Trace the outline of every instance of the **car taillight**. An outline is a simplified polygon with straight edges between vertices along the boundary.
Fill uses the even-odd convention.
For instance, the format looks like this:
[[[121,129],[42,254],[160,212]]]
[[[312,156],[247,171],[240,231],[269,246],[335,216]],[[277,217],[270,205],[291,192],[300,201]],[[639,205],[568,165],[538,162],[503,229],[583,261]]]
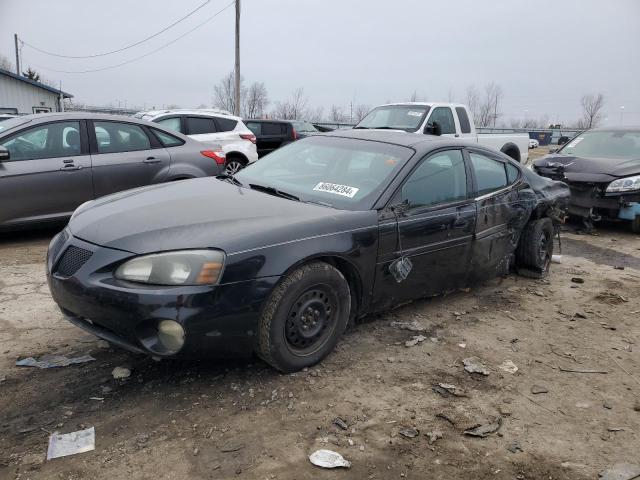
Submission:
[[[226,158],[226,154],[222,151],[216,151],[207,150],[199,152],[204,156],[213,159],[216,163],[220,165],[224,165]]]
[[[240,138],[247,140],[254,144],[256,144],[256,136],[253,134],[240,134]]]
[[[292,134],[293,140],[297,140],[298,139],[298,135],[296,130],[294,129],[296,128],[292,128]]]

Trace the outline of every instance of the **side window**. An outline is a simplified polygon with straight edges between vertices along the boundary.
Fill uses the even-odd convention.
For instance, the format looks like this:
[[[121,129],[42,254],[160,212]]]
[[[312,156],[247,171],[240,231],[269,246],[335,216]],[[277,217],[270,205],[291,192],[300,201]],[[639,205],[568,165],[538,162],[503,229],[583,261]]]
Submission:
[[[251,122],[247,122],[246,125],[249,130],[255,134],[253,135],[261,135],[262,132],[261,123]]]
[[[79,155],[81,151],[80,128],[79,122],[59,122],[47,124],[39,127],[34,127],[15,134],[4,140],[1,145],[9,150],[11,160],[28,160]]]
[[[182,139],[176,137],[165,132],[163,132],[154,128],[152,130],[155,135],[164,147],[170,147],[182,145],[185,143]]]
[[[181,122],[180,117],[170,117],[168,118],[161,119],[155,122],[156,123],[168,129],[172,130],[176,132],[182,133],[181,128]]]
[[[508,181],[509,185],[510,184],[514,183],[517,179],[519,175],[519,171],[518,168],[508,163],[506,165]]]
[[[217,129],[213,118],[197,117],[187,117],[187,130],[189,135],[202,134],[216,133]]]
[[[467,198],[467,188],[465,167],[462,153],[459,149],[437,153],[423,161],[413,172],[406,181],[401,190],[402,201],[408,201],[410,207],[428,206],[442,203],[447,203]]]
[[[262,124],[262,135],[281,135],[286,133],[286,125],[283,123],[266,122]]]
[[[456,134],[455,125],[453,115],[451,109],[448,107],[436,107],[433,111],[429,119],[428,124],[431,124],[435,121],[439,122],[442,128],[442,134]]]
[[[101,122],[95,121],[94,126],[98,149],[98,153],[114,153],[132,151],[146,150],[151,148],[150,141],[143,129],[137,125],[115,122]]]
[[[221,117],[216,117],[216,121],[221,132],[225,132],[234,130],[238,122],[235,120],[225,118]]]
[[[471,128],[469,119],[465,107],[456,107],[456,113],[457,113],[461,129],[461,133],[466,134],[471,132]]]
[[[479,196],[505,187],[508,183],[504,163],[476,153],[470,153],[471,162],[475,175]]]

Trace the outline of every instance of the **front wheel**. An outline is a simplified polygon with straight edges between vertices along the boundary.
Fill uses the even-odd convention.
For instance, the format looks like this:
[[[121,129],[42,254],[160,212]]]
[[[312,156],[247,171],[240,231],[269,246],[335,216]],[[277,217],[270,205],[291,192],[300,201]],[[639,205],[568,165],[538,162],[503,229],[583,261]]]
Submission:
[[[536,278],[541,278],[547,275],[550,265],[554,247],[553,242],[554,232],[554,228],[552,220],[548,218],[543,218],[530,222],[524,227],[516,252],[516,257],[518,269],[518,273],[524,276]]]
[[[257,352],[260,357],[275,368],[284,372],[292,372],[314,365],[326,357],[333,349],[348,323],[351,305],[350,291],[349,286],[343,275],[334,267],[324,262],[314,262],[300,267],[285,277],[272,293],[265,307],[260,320]]]

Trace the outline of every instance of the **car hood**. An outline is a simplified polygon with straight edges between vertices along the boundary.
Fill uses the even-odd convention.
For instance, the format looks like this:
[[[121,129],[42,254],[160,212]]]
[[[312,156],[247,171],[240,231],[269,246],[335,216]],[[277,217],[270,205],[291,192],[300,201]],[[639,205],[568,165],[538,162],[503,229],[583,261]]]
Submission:
[[[538,159],[533,162],[534,166],[544,172],[547,169],[553,169],[562,166],[566,179],[570,181],[605,182],[609,182],[618,178],[640,174],[640,159],[635,159],[629,160],[613,158],[584,158],[576,156],[566,155],[557,155],[551,154]]]
[[[280,243],[342,231],[347,231],[376,225],[377,217],[374,211],[348,211],[290,200],[234,185],[211,177],[183,181],[131,190],[101,198],[79,209],[69,223],[70,232],[78,238],[94,244],[140,254],[170,250],[196,248],[219,248],[230,254]]]

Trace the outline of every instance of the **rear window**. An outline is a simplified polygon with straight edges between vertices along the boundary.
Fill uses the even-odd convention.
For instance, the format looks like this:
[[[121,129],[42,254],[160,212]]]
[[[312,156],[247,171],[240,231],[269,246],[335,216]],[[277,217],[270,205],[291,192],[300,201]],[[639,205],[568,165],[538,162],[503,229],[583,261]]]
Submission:
[[[465,108],[461,107],[456,107],[455,109],[459,120],[461,131],[463,134],[471,132],[471,128],[469,119]]]
[[[235,120],[219,117],[217,117],[216,120],[219,127],[219,131],[225,132],[234,130],[237,124],[237,121]]]
[[[262,135],[279,135],[286,134],[287,130],[286,124],[280,123],[267,122],[262,124]]]
[[[192,135],[201,134],[216,133],[217,129],[213,118],[195,117],[187,117],[187,128],[188,134]]]

